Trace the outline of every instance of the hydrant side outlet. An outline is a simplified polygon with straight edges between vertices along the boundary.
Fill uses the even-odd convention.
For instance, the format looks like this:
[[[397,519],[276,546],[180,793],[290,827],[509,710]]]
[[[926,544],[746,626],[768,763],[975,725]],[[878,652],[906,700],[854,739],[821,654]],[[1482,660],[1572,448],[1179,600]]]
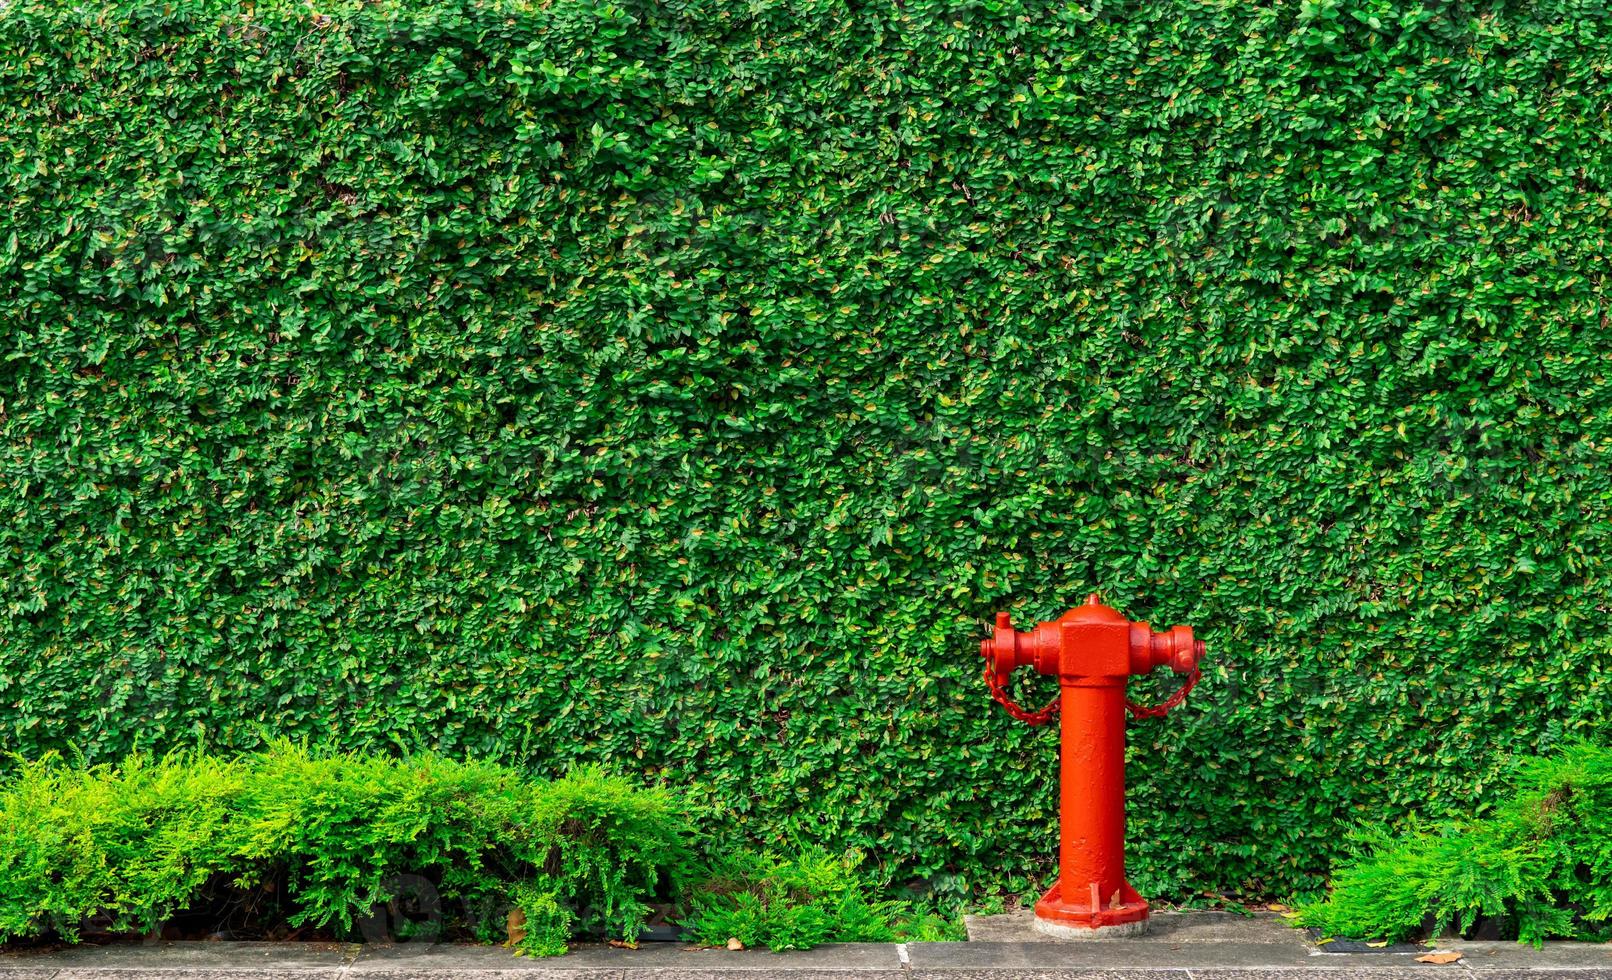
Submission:
[[[1057,713],[1061,714],[1059,878],[1035,906],[1036,928],[1059,938],[1081,939],[1133,935],[1147,930],[1150,906],[1126,880],[1124,865],[1124,779],[1125,715],[1128,705],[1137,716],[1158,716],[1178,702],[1196,679],[1198,663],[1206,651],[1187,626],[1156,633],[1145,623],[1132,623],[1092,594],[1086,604],[1027,632],[1014,631],[1006,613],[998,614],[993,638],[980,644],[993,694],[1017,716],[1035,725],[1050,718],[1050,707],[1034,714],[1020,710],[1002,694],[1012,670],[1020,665],[1060,677]],[[1147,673],[1159,665],[1190,676],[1185,688],[1161,708],[1141,709],[1125,701],[1127,676]]]

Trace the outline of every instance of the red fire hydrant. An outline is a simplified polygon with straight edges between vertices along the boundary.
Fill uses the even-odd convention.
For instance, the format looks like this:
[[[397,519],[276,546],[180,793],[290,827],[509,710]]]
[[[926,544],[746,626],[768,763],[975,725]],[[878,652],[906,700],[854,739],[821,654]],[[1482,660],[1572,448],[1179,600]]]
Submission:
[[[1060,872],[1058,880],[1035,905],[1035,926],[1042,932],[1062,938],[1105,938],[1146,932],[1151,907],[1127,881],[1124,866],[1124,790],[1125,710],[1141,717],[1160,717],[1181,702],[1198,679],[1198,664],[1206,649],[1187,626],[1154,633],[1146,622],[1133,623],[1092,594],[1083,605],[1027,632],[1014,631],[1008,613],[997,613],[994,636],[980,643],[986,662],[985,677],[994,697],[1015,717],[1034,725],[1045,724],[1055,714],[1062,713],[1060,776]],[[1014,703],[1005,691],[1012,670],[1021,665],[1059,677],[1060,695],[1037,712],[1026,711]],[[1158,707],[1142,707],[1125,699],[1127,676],[1146,673],[1163,664],[1188,677],[1183,687]]]

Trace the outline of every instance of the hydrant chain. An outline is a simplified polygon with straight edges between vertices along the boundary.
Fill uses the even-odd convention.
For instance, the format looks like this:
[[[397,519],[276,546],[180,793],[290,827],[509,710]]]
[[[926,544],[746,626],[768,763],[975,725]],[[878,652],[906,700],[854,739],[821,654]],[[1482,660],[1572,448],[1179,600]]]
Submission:
[[[1195,667],[1188,676],[1183,686],[1163,702],[1155,706],[1142,706],[1127,698],[1125,704],[1127,709],[1134,718],[1163,718],[1172,709],[1179,706],[1185,699],[1200,678],[1200,671]]]
[[[1011,717],[1035,727],[1045,725],[1057,715],[1061,699],[1056,695],[1041,709],[1030,711],[1018,705],[996,681],[996,675],[992,667],[987,666],[984,673],[985,680],[992,696],[1006,711]],[[1200,676],[1199,670],[1194,668],[1181,688],[1160,704],[1153,706],[1141,705],[1127,697],[1125,705],[1130,714],[1137,718],[1161,718],[1166,716],[1170,710],[1180,706],[1198,681]]]
[[[1019,706],[996,681],[996,675],[991,666],[987,665],[984,675],[989,689],[994,699],[1001,704],[1010,716],[1035,727],[1048,723],[1058,712],[1061,697],[1056,695],[1042,708],[1033,712]]]

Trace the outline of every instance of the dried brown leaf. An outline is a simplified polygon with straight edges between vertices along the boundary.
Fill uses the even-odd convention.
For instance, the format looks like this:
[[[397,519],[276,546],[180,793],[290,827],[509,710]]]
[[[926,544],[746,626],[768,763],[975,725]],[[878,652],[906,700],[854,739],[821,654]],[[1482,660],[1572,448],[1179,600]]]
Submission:
[[[1422,955],[1415,958],[1417,962],[1436,964],[1446,964],[1455,963],[1464,957],[1462,953],[1450,951],[1442,951]]]
[[[526,917],[523,911],[519,909],[513,909],[508,914],[506,921],[506,930],[507,938],[504,946],[514,946],[521,942],[526,936]]]

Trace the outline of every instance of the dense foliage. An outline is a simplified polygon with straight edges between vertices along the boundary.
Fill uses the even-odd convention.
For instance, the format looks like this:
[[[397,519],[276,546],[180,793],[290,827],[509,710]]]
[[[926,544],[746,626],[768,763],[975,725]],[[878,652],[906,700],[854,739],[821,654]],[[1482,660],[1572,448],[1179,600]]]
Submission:
[[[737,939],[745,948],[762,946],[776,950],[800,949],[831,942],[886,942],[901,939],[924,941],[965,939],[959,924],[933,912],[926,913],[906,901],[878,897],[886,888],[859,873],[859,855],[832,855],[821,848],[806,848],[787,855],[741,851],[721,854],[689,894],[681,923],[698,942],[719,946]]]
[[[1608,380],[1612,135],[1606,115],[1612,12],[1588,2],[1037,3],[418,0],[12,1],[0,16],[0,643],[0,743],[28,754],[71,746],[92,761],[173,745],[250,748],[276,733],[359,749],[428,749],[550,768],[604,758],[678,786],[768,847],[802,834],[954,893],[987,881],[1020,889],[1053,858],[1055,735],[1016,724],[986,701],[975,644],[991,612],[1048,618],[1095,587],[1133,617],[1194,624],[1212,651],[1205,679],[1182,710],[1131,729],[1132,880],[1157,898],[1191,887],[1279,891],[1312,883],[1338,849],[1340,817],[1464,808],[1494,793],[1497,751],[1547,746],[1612,719],[1612,384]]]
[[[1455,821],[1394,834],[1375,828],[1355,838],[1362,850],[1339,865],[1328,899],[1300,908],[1296,921],[1340,936],[1395,940],[1453,928],[1465,932],[1487,918],[1520,940],[1537,944],[1548,938],[1612,939],[1612,749],[1579,743],[1552,757],[1519,760],[1514,791],[1488,818]]]
[[[150,932],[177,918],[201,917],[208,927],[253,937],[308,925],[369,939],[516,938],[532,953],[564,953],[566,939],[578,930],[636,939],[656,896],[673,891],[690,862],[692,829],[681,803],[662,790],[636,790],[623,780],[584,768],[551,783],[532,782],[503,767],[417,756],[403,761],[350,755],[316,755],[284,744],[228,762],[198,753],[81,769],[50,759],[21,766],[0,782],[0,941],[48,934],[74,940],[92,919],[106,932]],[[518,910],[525,921],[524,937],[512,935],[510,915]]]

